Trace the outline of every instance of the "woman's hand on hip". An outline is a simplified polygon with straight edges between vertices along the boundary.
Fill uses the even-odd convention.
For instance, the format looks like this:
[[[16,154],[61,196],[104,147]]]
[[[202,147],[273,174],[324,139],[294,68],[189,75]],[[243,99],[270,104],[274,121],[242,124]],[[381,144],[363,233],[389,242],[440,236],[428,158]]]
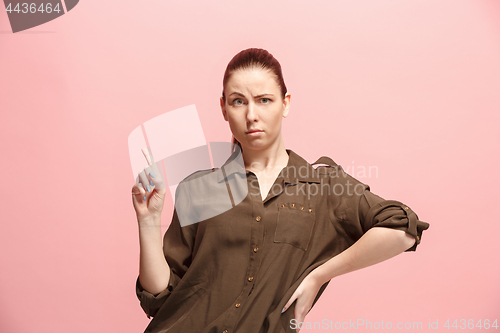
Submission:
[[[162,174],[153,160],[147,149],[143,147],[142,151],[147,161],[148,165],[144,170],[139,173],[139,183],[134,185],[132,188],[132,198],[133,204],[137,217],[139,223],[149,223],[160,220],[161,214],[163,208],[166,191],[165,183],[163,179]]]
[[[313,274],[314,270],[303,279],[303,280],[292,295],[291,297],[285,305],[283,312],[287,310],[291,306],[295,300],[297,301],[294,310],[294,317],[296,320],[297,325],[303,326],[299,323],[303,322],[307,314],[310,310],[322,284]],[[296,332],[298,332],[301,330],[297,327]]]

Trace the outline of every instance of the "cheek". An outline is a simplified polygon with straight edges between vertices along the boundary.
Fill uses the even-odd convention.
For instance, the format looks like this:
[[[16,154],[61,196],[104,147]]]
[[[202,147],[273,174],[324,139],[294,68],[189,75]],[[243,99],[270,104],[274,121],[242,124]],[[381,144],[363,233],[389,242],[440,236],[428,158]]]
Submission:
[[[279,124],[281,122],[282,118],[282,113],[280,112],[276,112],[273,116],[272,120],[271,121],[275,124]]]
[[[238,132],[236,131],[241,130],[242,126],[246,126],[245,125],[244,121],[243,124],[239,119],[232,117],[230,117],[228,121],[230,128],[233,132]]]

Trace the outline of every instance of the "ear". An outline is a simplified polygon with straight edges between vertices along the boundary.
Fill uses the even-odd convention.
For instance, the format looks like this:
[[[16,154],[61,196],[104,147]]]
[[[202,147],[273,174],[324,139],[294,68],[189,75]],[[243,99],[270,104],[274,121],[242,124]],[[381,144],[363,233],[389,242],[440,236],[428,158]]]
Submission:
[[[283,101],[283,107],[284,105],[283,113],[283,117],[285,118],[287,117],[289,113],[291,97],[290,93],[287,92]]]
[[[220,103],[221,109],[223,116],[224,120],[227,121],[228,121],[227,116],[225,105],[224,101],[222,97],[220,97]]]

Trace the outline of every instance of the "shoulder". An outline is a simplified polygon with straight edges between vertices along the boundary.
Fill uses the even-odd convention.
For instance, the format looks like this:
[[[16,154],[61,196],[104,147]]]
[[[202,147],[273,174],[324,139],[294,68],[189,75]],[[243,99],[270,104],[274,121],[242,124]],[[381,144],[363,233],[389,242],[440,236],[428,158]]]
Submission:
[[[339,164],[337,163],[331,158],[327,156],[322,156],[310,165],[313,166],[317,165],[318,166],[314,169],[320,178],[326,178],[331,187],[336,187],[334,193],[340,193],[349,195],[356,193],[359,195],[370,189],[369,185],[365,184],[359,180],[355,178]]]
[[[175,191],[175,198],[176,202],[180,199],[185,200],[189,198],[188,202],[202,194],[207,194],[211,185],[212,187],[214,183],[213,181],[217,168],[214,169],[208,169],[198,170],[190,174],[182,179],[177,185]]]
[[[216,171],[220,169],[218,168],[213,168],[209,169],[206,169],[198,170],[190,174],[182,179],[179,183],[179,185],[190,181],[195,180],[199,178],[213,174]]]

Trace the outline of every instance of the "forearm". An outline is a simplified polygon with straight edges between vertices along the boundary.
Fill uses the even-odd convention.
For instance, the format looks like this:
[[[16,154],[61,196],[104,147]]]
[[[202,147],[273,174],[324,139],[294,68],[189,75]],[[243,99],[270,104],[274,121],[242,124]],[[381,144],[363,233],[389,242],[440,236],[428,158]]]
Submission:
[[[163,251],[161,229],[159,220],[151,223],[139,223],[140,260],[139,275],[139,281],[143,288],[154,295],[159,293],[164,290],[168,286],[170,277],[170,270],[164,255]]]
[[[317,268],[312,273],[322,284],[337,276],[379,263],[405,251],[413,245],[415,241],[413,237],[400,230],[393,229],[382,227],[373,227],[366,232],[357,242],[344,251]]]

